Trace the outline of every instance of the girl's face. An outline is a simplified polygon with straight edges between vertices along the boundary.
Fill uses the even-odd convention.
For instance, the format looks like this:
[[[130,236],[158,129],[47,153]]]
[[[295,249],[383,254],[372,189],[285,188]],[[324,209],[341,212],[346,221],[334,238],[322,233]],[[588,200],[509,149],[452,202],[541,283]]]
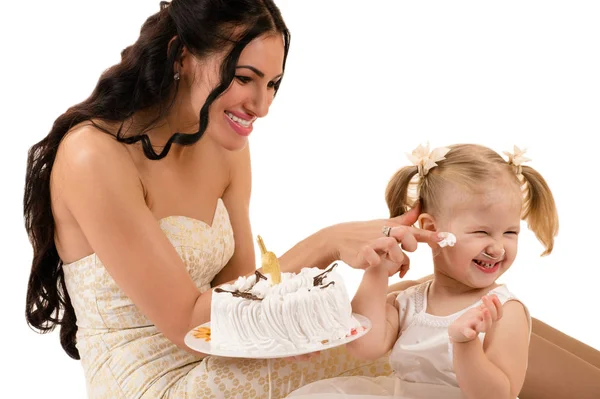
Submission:
[[[234,151],[244,148],[251,133],[256,119],[266,116],[281,78],[284,55],[284,44],[282,36],[278,34],[270,34],[257,37],[245,47],[240,55],[236,70],[236,75],[229,88],[212,103],[209,112],[209,125],[205,134],[225,149]],[[182,81],[179,86],[178,101],[179,125],[188,120],[188,128],[180,127],[181,131],[193,131],[198,128],[198,116],[209,94],[220,82],[220,70],[224,57],[224,53],[200,60],[187,54],[187,66],[185,62],[185,54],[182,69],[192,70],[192,72],[182,73]]]
[[[435,221],[435,229],[439,232],[452,232],[457,238],[455,246],[433,249],[440,252],[434,259],[436,271],[471,288],[484,288],[493,284],[512,264],[517,254],[518,238],[522,205],[522,198],[518,188],[513,183],[499,184],[496,180],[493,187],[480,194],[471,194],[460,190],[444,193],[444,203],[448,204],[447,208],[441,211]]]

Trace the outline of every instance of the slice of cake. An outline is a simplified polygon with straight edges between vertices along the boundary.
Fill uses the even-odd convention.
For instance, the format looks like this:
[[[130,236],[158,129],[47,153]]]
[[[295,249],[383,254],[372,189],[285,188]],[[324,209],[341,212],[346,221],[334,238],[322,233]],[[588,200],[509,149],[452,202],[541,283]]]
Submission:
[[[336,263],[325,270],[314,268],[303,268],[300,273],[267,273],[264,275],[257,271],[254,275],[239,278],[233,284],[223,285],[212,292],[210,343],[220,349],[239,350],[246,352],[259,351],[290,351],[314,345],[316,351],[318,346],[331,340],[344,338],[360,326],[352,316],[351,304],[342,277],[334,270]],[[273,283],[273,274],[279,282]]]

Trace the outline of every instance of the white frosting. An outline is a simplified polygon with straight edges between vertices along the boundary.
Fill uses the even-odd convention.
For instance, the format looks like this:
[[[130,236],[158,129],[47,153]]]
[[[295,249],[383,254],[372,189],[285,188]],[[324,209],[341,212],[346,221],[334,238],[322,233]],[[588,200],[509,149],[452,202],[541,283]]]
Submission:
[[[455,245],[456,241],[456,237],[453,233],[447,232],[442,232],[437,235],[444,237],[438,244],[440,247],[453,246]]]
[[[213,292],[211,310],[211,344],[219,348],[238,349],[248,352],[255,350],[268,351],[292,350],[312,344],[317,344],[324,340],[340,339],[348,335],[352,328],[360,327],[353,317],[350,302],[343,280],[335,270],[327,272],[320,285],[313,286],[313,278],[325,271],[317,268],[303,268],[299,274],[281,273],[281,283],[272,286],[269,274],[267,280],[261,279],[256,283],[256,275],[238,278],[233,284],[221,286],[222,290],[247,292],[264,299],[260,300],[237,297],[228,292]],[[326,287],[331,282],[335,282]]]

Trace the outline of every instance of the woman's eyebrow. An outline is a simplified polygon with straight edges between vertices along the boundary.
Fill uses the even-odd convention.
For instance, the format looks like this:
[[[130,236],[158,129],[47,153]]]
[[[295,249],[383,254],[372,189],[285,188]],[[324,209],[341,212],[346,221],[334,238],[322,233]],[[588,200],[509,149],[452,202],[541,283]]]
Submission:
[[[265,74],[261,71],[254,67],[249,65],[240,65],[236,67],[236,69],[239,68],[249,69],[250,70],[260,77],[263,78],[264,78]],[[280,74],[276,76],[272,79],[275,79],[283,75],[281,74]]]

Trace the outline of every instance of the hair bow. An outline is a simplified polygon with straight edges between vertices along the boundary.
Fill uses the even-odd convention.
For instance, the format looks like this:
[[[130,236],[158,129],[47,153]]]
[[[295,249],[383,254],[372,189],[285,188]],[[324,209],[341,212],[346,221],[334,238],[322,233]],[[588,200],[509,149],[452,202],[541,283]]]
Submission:
[[[522,150],[514,144],[514,153],[512,153],[505,151],[503,153],[508,156],[508,163],[516,167],[516,172],[519,176],[522,172],[522,167],[521,169],[522,164],[526,162],[531,161],[531,159],[524,156],[526,149]]]
[[[428,141],[425,147],[420,144],[411,154],[407,154],[408,159],[416,166],[418,167],[419,176],[423,177],[427,175],[430,169],[436,166],[439,161],[446,159],[445,156],[450,150],[450,148],[444,147],[440,147],[435,149],[430,152],[429,147],[429,143]]]

